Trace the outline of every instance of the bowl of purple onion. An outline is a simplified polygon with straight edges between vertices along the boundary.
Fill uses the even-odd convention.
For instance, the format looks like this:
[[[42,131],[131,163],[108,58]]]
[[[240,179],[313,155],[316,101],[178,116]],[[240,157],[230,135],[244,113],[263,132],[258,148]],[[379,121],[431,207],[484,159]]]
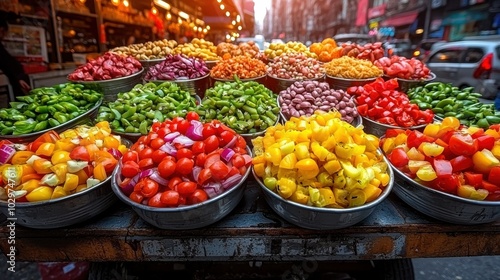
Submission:
[[[206,64],[202,59],[187,56],[180,54],[175,55],[169,55],[161,62],[150,67],[144,77],[144,81],[160,84],[166,81],[178,84],[182,89],[187,91],[192,95],[196,95],[203,97],[206,90],[210,85],[209,71],[210,71]]]
[[[358,126],[362,124],[362,119],[357,112],[355,103],[351,96],[343,90],[339,90],[331,89],[328,83],[316,81],[297,81],[292,84],[286,89],[279,92],[278,99],[278,104],[280,107],[280,115],[283,121],[288,121],[291,117],[310,116],[317,110],[328,112],[334,110],[339,111],[342,116],[342,120],[354,126]]]

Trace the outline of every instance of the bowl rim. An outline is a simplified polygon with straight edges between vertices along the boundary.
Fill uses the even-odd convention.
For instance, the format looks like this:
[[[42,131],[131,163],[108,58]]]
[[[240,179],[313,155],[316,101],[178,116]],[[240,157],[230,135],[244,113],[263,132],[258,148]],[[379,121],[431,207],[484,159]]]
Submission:
[[[394,173],[400,176],[414,186],[434,194],[441,195],[451,199],[455,201],[464,203],[468,203],[480,206],[500,206],[500,201],[489,201],[483,200],[483,201],[464,198],[457,195],[451,194],[437,190],[431,188],[421,184],[414,180],[408,176],[403,172],[397,168],[388,160],[390,166],[392,170],[393,168]],[[406,188],[407,187],[399,185],[395,182],[398,187]]]
[[[369,82],[374,81],[378,78],[381,78],[382,76],[373,77],[369,78],[361,79],[355,79],[345,78],[333,76],[326,74],[326,77],[333,80],[336,80],[348,82]]]
[[[111,79],[107,80],[87,81],[83,81],[73,80],[69,79],[69,75],[67,76],[66,77],[66,78],[69,82],[82,84],[86,85],[103,84],[101,83],[111,82],[115,82],[124,80],[137,77],[138,76],[142,75],[142,74],[144,71],[144,67],[141,66],[141,69],[137,72],[127,76]]]
[[[385,74],[383,75],[386,77],[390,79],[394,79],[394,78],[398,80],[399,81],[407,82],[412,83],[429,82],[434,80],[438,77],[437,76],[434,72],[430,72],[430,77],[428,77],[425,79],[405,79],[397,77],[392,77]]]
[[[238,133],[243,137],[257,137],[265,134],[267,130],[269,127],[262,131],[251,133]],[[275,126],[279,124],[279,116],[278,114],[277,119],[273,126]]]
[[[287,79],[281,78],[274,76],[266,71],[266,73],[267,77],[268,77],[275,80],[281,81],[295,83],[293,82],[310,81],[320,81],[320,80],[325,78],[326,74],[323,72],[321,76],[321,77],[312,78],[294,79]]]
[[[83,113],[75,118],[71,119],[66,122],[54,127],[48,128],[40,131],[28,133],[29,134],[15,135],[4,135],[0,136],[0,139],[18,139],[35,137],[43,135],[43,134],[52,130],[57,130],[61,128],[67,126],[71,126],[66,129],[68,129],[72,128],[74,124],[75,123],[86,117],[95,111],[97,112],[99,108],[102,104],[103,102],[103,98],[102,98],[97,102],[96,102],[94,106],[89,109],[84,113]]]
[[[141,64],[144,63],[161,62],[167,59],[165,58],[167,57],[162,57],[164,58],[160,58],[145,60],[140,60],[138,59],[139,62],[141,62]]]
[[[111,176],[111,187],[113,191],[119,199],[125,203],[133,208],[138,208],[143,211],[147,211],[161,213],[171,213],[176,212],[187,211],[196,209],[215,203],[221,199],[236,191],[238,188],[242,187],[242,185],[247,179],[250,173],[252,168],[248,168],[243,176],[240,181],[235,186],[221,194],[214,197],[210,198],[205,201],[193,205],[189,205],[174,207],[153,207],[137,203],[128,198],[121,190],[116,181],[116,176],[120,176],[117,171],[120,169],[119,163],[114,170]],[[246,149],[250,156],[252,156],[252,151],[247,145]]]
[[[343,214],[355,212],[370,209],[376,206],[385,200],[385,199],[391,192],[393,188],[395,183],[394,176],[394,172],[391,167],[389,162],[380,150],[381,149],[377,149],[377,153],[382,157],[383,161],[387,164],[387,168],[389,175],[390,179],[388,185],[383,189],[381,194],[379,197],[372,201],[363,205],[351,208],[332,208],[318,207],[301,204],[296,202],[285,199],[275,192],[268,189],[263,183],[260,177],[258,177],[255,173],[253,166],[252,167],[252,173],[255,179],[262,189],[269,194],[273,196],[277,199],[281,201],[296,207],[311,211],[318,212],[334,214]]]
[[[266,72],[264,75],[259,76],[251,78],[247,78],[243,79],[244,78],[238,78],[240,81],[245,82],[250,81],[254,81],[265,78],[268,76]],[[216,81],[225,82],[234,82],[237,80],[233,79],[225,79],[217,78],[213,77],[211,73],[209,73],[210,78]]]
[[[142,79],[147,83],[151,82],[154,83],[161,83],[165,82],[180,83],[184,83],[198,81],[204,79],[205,79],[210,76],[210,73],[208,73],[203,76],[197,78],[191,79],[184,79],[168,80],[150,79]]]
[[[361,115],[363,122],[366,121],[369,123],[385,127],[388,129],[417,129],[424,128],[429,124],[431,124],[435,121],[433,120],[432,122],[424,124],[408,127],[402,127],[396,126],[380,123],[369,118]]]

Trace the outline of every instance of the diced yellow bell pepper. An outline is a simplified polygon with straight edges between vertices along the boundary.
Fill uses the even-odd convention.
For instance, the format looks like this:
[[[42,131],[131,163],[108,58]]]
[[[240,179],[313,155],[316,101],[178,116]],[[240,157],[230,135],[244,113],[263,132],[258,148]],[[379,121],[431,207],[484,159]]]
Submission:
[[[484,133],[484,134],[489,135],[495,138],[495,140],[496,140],[500,139],[500,133],[498,132],[494,129],[487,129]]]
[[[320,172],[316,178],[317,180],[321,185],[321,187],[329,187],[333,186],[333,178],[328,172],[324,171],[322,172]]]
[[[74,193],[80,192],[87,189],[87,187],[88,189],[87,184],[80,184],[82,185],[78,185],[77,188],[72,192],[76,192]]]
[[[500,161],[494,155],[490,150],[484,149],[482,151],[478,151],[474,154],[472,158],[474,166],[474,170],[478,171],[478,172],[486,174],[489,173],[492,168],[496,166],[500,165]]]
[[[128,150],[128,149],[125,145],[121,144],[120,146],[119,144],[118,150],[123,154],[125,154]]]
[[[423,160],[412,160],[410,159],[408,163],[408,167],[411,173],[414,174],[422,167],[431,164],[427,161]]]
[[[366,149],[366,151],[371,152],[372,152],[376,151],[379,147],[379,142],[380,142],[379,138],[374,135],[370,134],[365,134],[364,137],[366,139],[365,143]]]
[[[33,179],[26,182],[21,185],[22,186],[22,190],[26,190],[28,193],[33,191],[33,190],[37,188],[41,185],[40,180]]]
[[[390,178],[389,174],[385,173],[376,173],[375,178],[379,180],[381,183],[381,185],[385,187],[386,186],[389,184]]]
[[[310,157],[309,148],[309,143],[301,142],[303,143],[297,143],[299,144],[295,145],[295,152],[294,152],[298,160],[306,159]]]
[[[354,165],[357,166],[367,167],[370,166],[370,158],[365,154],[359,154],[361,155],[356,155],[354,158]]]
[[[265,164],[263,163],[256,163],[258,164],[253,164],[254,171],[255,173],[258,177],[263,178],[265,174]]]
[[[295,167],[298,171],[299,176],[300,176],[305,179],[311,179],[317,176],[319,172],[319,168],[315,160],[308,158],[310,159],[304,159],[300,160],[296,163]]]
[[[66,176],[63,187],[64,191],[69,192],[77,188],[79,184],[79,178],[77,175],[69,173],[67,173]]]
[[[327,206],[329,205],[336,204],[336,200],[333,192],[331,188],[326,187],[324,188],[320,188],[319,190],[320,194],[323,198],[324,205],[322,206]]]
[[[35,161],[34,159],[32,166],[38,174],[48,174],[52,172],[51,167],[53,166],[52,164],[49,160],[43,159],[36,159]]]
[[[298,120],[296,123],[296,129],[300,131],[306,130],[308,127],[307,121],[305,120]]]
[[[272,145],[276,143],[275,138],[272,136],[266,136],[264,137],[263,137],[262,141],[264,149],[267,149]]]
[[[346,160],[339,160],[344,171],[344,175],[347,177],[353,178],[357,178],[361,173],[361,170],[353,166],[351,162]]]
[[[266,161],[270,162],[274,165],[279,165],[281,161],[282,158],[281,151],[278,147],[271,147],[265,150],[265,155]]]
[[[327,161],[323,166],[324,169],[331,175],[341,170],[341,166],[339,161],[337,160],[329,160],[331,161]]]
[[[345,128],[344,127],[340,127],[334,132],[334,136],[337,143],[349,144],[353,142],[352,139]]]
[[[441,125],[441,129],[446,128],[451,128],[455,130],[459,128],[461,124],[459,120],[455,117],[446,117],[442,120]]]
[[[437,135],[440,129],[441,129],[441,125],[437,123],[430,123],[432,124],[427,124],[425,128],[424,129],[423,134],[424,134],[431,137],[437,137]]]
[[[271,176],[273,176],[277,175],[278,180],[279,179],[284,178],[296,178],[298,173],[297,172],[295,169],[290,169],[280,168],[277,166],[272,166],[271,171]],[[276,172],[275,168],[279,169]]]
[[[498,159],[500,160],[500,142],[496,142],[493,147],[491,151],[494,156]]]
[[[297,186],[297,188],[295,192],[289,197],[290,200],[304,205],[307,204],[307,203],[309,199],[309,193],[306,187],[301,186]]]
[[[414,160],[421,161],[425,160],[425,155],[418,150],[414,147],[412,147],[412,148],[408,150],[407,155],[410,160]]]
[[[26,200],[30,202],[45,201],[50,199],[52,195],[53,191],[53,188],[46,186],[40,186],[32,191],[26,195]]]
[[[315,156],[321,161],[325,161],[327,157],[330,153],[327,149],[323,147],[317,142],[312,142],[311,145],[311,149]]]
[[[457,195],[464,198],[476,200],[484,200],[489,194],[488,190],[482,189],[478,189],[476,190],[473,186],[469,185],[459,185],[457,189]]]
[[[108,178],[107,177],[106,171],[104,167],[101,163],[100,163],[96,165],[93,170],[93,177],[98,180],[102,182],[103,181]]]
[[[419,179],[423,181],[431,181],[437,178],[437,175],[435,171],[432,166],[433,165],[428,164],[419,168],[416,174]]]
[[[294,152],[295,144],[293,141],[288,141],[284,140],[283,142],[282,140],[280,147],[282,157],[283,156],[285,156],[289,154]]]
[[[55,142],[55,150],[71,152],[77,145],[71,142],[71,139],[67,138],[63,138],[65,139],[60,139]]]
[[[333,184],[334,188],[342,189],[345,188],[346,184],[346,179],[344,175],[344,170],[341,170],[336,173],[333,174]]]
[[[36,151],[35,154],[40,156],[44,156],[51,157],[55,149],[55,144],[53,143],[44,143],[40,145]]]
[[[290,178],[282,178],[278,180],[277,185],[277,189],[280,196],[286,199],[288,198],[296,191],[297,187],[295,180]]]
[[[402,145],[406,143],[407,141],[407,135],[403,133],[398,134],[395,138],[394,143],[395,147],[396,146]]]
[[[53,165],[55,165],[61,163],[65,163],[69,160],[71,160],[70,156],[70,152],[62,150],[58,150],[54,152],[51,158],[51,161]]]
[[[54,199],[64,197],[68,195],[68,193],[60,186],[56,186],[58,187],[55,187],[52,194],[51,199]]]
[[[317,127],[312,129],[312,140],[319,141],[317,142],[322,142],[326,140],[330,136],[329,129],[326,127],[317,125],[319,126]]]
[[[334,187],[333,191],[335,198],[336,203],[341,206],[343,207],[347,207],[349,206],[349,202],[347,199],[349,192],[343,189],[335,188]]]
[[[337,142],[334,136],[332,135],[330,136],[329,136],[327,140],[323,141],[321,145],[326,149],[330,151],[334,151],[334,149],[337,144]]]
[[[438,156],[443,153],[444,149],[445,148],[435,143],[424,142],[422,143],[421,143],[418,149],[419,150],[423,152],[423,154],[429,157],[434,157]]]
[[[119,145],[120,145],[120,141],[114,137],[112,136],[105,136],[103,142],[104,140],[104,147],[110,149],[108,148],[113,148],[118,149]]]
[[[361,190],[355,190],[349,194],[348,197],[349,206],[347,207],[355,207],[360,206],[365,204],[367,199],[365,193]]]
[[[310,142],[310,141],[312,137],[312,131],[307,129],[306,130],[300,131],[298,135],[297,136],[296,141],[297,143],[306,142]]]
[[[392,138],[386,138],[383,140],[382,149],[386,154],[392,151],[396,145],[395,144],[395,137],[390,137]]]
[[[291,154],[287,154],[281,161],[279,165],[280,168],[289,169],[294,169],[297,162],[297,159],[295,154],[293,153],[289,153]]]
[[[13,156],[11,159],[11,164],[18,165],[25,164],[30,157],[35,154],[36,153],[34,153],[30,151],[17,151]]]

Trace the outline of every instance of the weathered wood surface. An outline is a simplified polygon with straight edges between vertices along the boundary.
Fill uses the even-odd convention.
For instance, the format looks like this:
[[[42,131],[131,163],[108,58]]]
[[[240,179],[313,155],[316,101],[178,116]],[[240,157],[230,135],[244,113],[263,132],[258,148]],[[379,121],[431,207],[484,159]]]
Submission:
[[[235,210],[219,222],[206,228],[186,231],[161,230],[148,225],[129,208],[122,203],[118,203],[97,217],[84,223],[63,229],[45,230],[36,230],[17,226],[16,231],[16,261],[66,261],[71,260],[108,261],[197,261],[232,260],[236,261],[255,260],[303,260],[309,258],[316,260],[354,260],[493,255],[500,255],[500,222],[477,226],[465,226],[448,224],[426,217],[407,206],[396,197],[392,195],[377,207],[369,217],[357,225],[344,229],[325,231],[316,231],[299,228],[286,222],[277,216],[266,204],[258,187],[250,182],[246,188],[244,197]],[[5,223],[0,228],[0,246],[3,252],[7,254],[10,245],[6,241],[9,231]]]

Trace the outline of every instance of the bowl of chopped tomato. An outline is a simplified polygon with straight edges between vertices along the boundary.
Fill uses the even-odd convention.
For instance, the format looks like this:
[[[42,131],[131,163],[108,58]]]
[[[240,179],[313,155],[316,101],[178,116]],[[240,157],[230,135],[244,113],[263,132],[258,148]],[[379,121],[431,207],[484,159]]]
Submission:
[[[59,134],[53,131],[47,132],[28,145],[12,144],[7,141],[0,142],[0,171],[4,180],[0,184],[0,212],[10,217],[15,212],[16,223],[29,228],[44,229],[61,228],[83,222],[101,213],[118,200],[111,190],[111,175],[122,154],[126,153],[131,143],[124,139],[110,134],[111,130],[108,123],[102,122],[93,127],[81,126],[66,131]]]
[[[391,79],[386,81],[382,78],[377,78],[375,82],[367,84],[363,86],[348,88],[347,92],[354,96],[358,113],[362,116],[363,124],[366,132],[380,137],[384,135],[387,129],[410,129],[423,130],[426,124],[434,122],[434,114],[431,109],[422,110],[415,104],[411,103],[408,97],[405,93],[398,90],[399,86],[397,79]]]
[[[397,80],[401,91],[406,92],[411,89],[416,87],[425,85],[426,84],[435,80],[436,79],[436,75],[432,72],[430,72],[428,76],[420,78],[421,79],[406,79],[398,77],[396,77]],[[386,78],[390,79],[395,77],[392,77],[386,76]]]
[[[468,225],[489,223],[500,220],[500,126],[496,125],[486,129],[474,127],[467,128],[460,125],[459,120],[453,117],[445,117],[443,121],[427,125],[423,132],[412,130],[388,130],[385,137],[381,139],[380,146],[394,170],[396,183],[394,189],[395,194],[402,200],[417,211],[436,219],[450,223]]]
[[[200,122],[197,114],[189,112],[186,119],[178,118],[160,123],[155,123],[147,136],[142,136],[121,159],[120,166],[116,168],[112,176],[112,189],[121,201],[130,206],[140,217],[153,226],[164,229],[180,230],[200,228],[215,223],[231,212],[241,200],[244,190],[244,183],[250,171],[251,159],[250,151],[243,137],[216,120],[205,123]]]

